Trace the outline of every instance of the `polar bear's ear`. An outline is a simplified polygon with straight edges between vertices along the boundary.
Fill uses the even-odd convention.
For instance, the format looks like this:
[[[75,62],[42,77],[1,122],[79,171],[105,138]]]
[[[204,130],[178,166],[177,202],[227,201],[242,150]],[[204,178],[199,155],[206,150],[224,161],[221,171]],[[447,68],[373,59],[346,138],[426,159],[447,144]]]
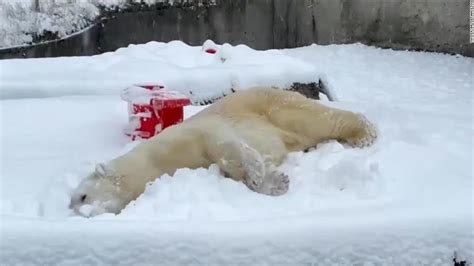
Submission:
[[[95,172],[96,172],[98,177],[105,177],[111,174],[111,169],[109,169],[109,167],[102,163],[100,163],[96,165]]]

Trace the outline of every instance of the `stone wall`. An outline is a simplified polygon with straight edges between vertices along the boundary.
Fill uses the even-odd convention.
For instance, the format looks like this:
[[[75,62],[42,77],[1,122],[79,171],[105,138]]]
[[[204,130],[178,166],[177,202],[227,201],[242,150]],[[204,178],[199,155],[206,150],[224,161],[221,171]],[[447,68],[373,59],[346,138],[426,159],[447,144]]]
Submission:
[[[335,43],[360,42],[380,46],[407,49],[426,50],[473,55],[472,45],[469,45],[469,0],[393,0],[387,1],[365,0],[316,0],[311,9],[311,14],[316,18],[316,38],[318,43],[324,44]]]
[[[321,0],[218,0],[216,5],[198,5],[150,7],[105,14],[99,23],[87,30],[65,39],[32,46],[0,50],[0,58],[43,57],[59,56],[88,55],[114,50],[132,44],[145,43],[152,40],[165,42],[178,39],[193,45],[200,45],[207,39],[211,39],[218,43],[245,44],[256,49],[287,48],[308,45],[312,43],[325,44],[334,44],[358,42],[388,48],[432,51],[461,54],[474,57],[474,47],[469,43],[469,0]]]

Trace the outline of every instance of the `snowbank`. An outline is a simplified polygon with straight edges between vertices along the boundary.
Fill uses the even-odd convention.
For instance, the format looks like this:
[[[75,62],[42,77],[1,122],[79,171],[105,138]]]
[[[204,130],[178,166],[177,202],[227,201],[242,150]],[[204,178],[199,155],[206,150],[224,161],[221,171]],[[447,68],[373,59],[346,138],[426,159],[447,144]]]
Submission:
[[[70,57],[26,60],[0,60],[0,69],[2,69],[2,78],[0,86],[0,99],[11,99],[27,97],[51,97],[61,95],[88,95],[93,94],[118,95],[128,85],[137,83],[144,84],[150,83],[163,85],[169,89],[180,91],[189,97],[195,102],[219,97],[232,91],[259,85],[289,87],[295,82],[307,83],[312,82],[318,82],[319,76],[312,65],[285,55],[282,51],[274,50],[260,51],[254,50],[244,45],[232,46],[228,44],[216,45],[211,41],[207,41],[201,46],[190,46],[178,40],[168,43],[151,42],[141,45],[131,45],[127,48],[122,48],[114,52],[88,57]],[[209,48],[217,50],[217,54],[211,54],[204,51]]]
[[[307,153],[292,153],[281,167],[291,178],[290,192],[277,198],[252,193],[241,184],[220,176],[216,169],[179,170],[172,178],[166,176],[150,184],[144,194],[117,216],[108,214],[90,219],[73,216],[68,207],[70,191],[96,164],[125,152],[135,146],[121,133],[127,122],[126,105],[115,92],[123,83],[148,77],[169,82],[177,77],[204,95],[219,87],[210,87],[212,79],[220,80],[219,64],[196,48],[173,42],[134,46],[101,56],[73,58],[17,60],[1,60],[2,74],[1,92],[13,93],[12,84],[31,99],[17,98],[0,101],[1,127],[0,261],[8,265],[54,264],[69,265],[191,264],[342,265],[451,265],[454,252],[461,258],[473,262],[473,207],[472,194],[473,134],[472,59],[436,54],[381,50],[360,45],[316,46],[276,51],[255,52],[244,47],[230,49],[229,63],[233,63],[234,73],[247,73],[247,66],[267,62],[267,67],[256,68],[257,74],[238,76],[239,84],[252,84],[254,76],[278,69],[279,60],[291,60],[303,70],[309,65],[337,94],[339,101],[324,103],[364,113],[377,125],[381,137],[375,146],[365,149],[351,149],[334,142],[326,143]],[[92,86],[77,96],[78,84],[99,84],[98,91],[115,77],[117,86],[99,96]],[[49,98],[33,98],[43,94],[48,82],[53,87],[59,84],[75,93],[63,93],[58,87],[48,92]],[[204,107],[190,107],[185,110],[187,118]],[[44,69],[45,64],[52,65],[51,73]],[[86,67],[97,70],[83,73]],[[289,78],[281,73],[281,82]]]

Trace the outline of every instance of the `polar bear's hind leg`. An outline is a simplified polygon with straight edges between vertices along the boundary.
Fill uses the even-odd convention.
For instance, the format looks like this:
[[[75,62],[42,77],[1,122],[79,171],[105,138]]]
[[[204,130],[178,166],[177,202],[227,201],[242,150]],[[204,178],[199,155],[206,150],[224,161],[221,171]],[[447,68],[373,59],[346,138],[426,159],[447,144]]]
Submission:
[[[374,125],[363,115],[359,113],[354,113],[347,111],[342,111],[342,110],[334,113],[331,120],[332,121],[331,126],[332,130],[331,134],[336,139],[341,142],[346,143],[353,147],[364,148],[372,145],[376,141],[378,136],[377,131]]]
[[[329,140],[337,140],[341,142],[346,143],[354,147],[358,147],[362,148],[373,144],[377,138],[377,132],[373,124],[366,119],[366,117],[361,114],[325,106],[313,100],[297,98],[295,101],[286,103],[279,108],[271,111],[268,116],[270,122],[281,129],[291,132],[303,138],[301,150],[316,146],[319,143]]]

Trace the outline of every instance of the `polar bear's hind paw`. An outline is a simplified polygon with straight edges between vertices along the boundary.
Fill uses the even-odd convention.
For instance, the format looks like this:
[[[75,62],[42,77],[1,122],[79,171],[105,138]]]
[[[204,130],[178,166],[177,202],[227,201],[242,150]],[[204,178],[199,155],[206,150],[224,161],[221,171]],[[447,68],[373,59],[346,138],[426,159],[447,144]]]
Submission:
[[[350,146],[360,148],[364,148],[370,146],[375,143],[378,137],[378,135],[376,127],[367,119],[362,115],[360,115],[359,118],[359,127],[355,135],[351,138],[347,139],[347,142]]]

